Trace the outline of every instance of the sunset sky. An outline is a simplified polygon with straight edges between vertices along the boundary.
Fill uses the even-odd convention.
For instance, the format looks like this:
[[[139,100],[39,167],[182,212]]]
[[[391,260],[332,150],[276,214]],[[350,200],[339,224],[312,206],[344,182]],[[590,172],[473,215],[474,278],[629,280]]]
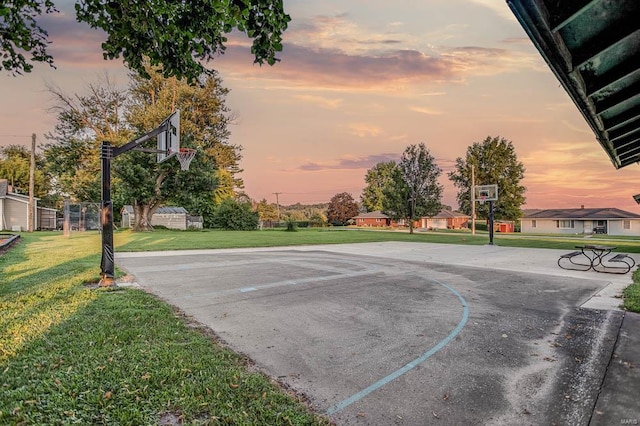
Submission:
[[[444,203],[456,207],[456,191],[446,176],[456,158],[464,156],[468,146],[489,136],[501,136],[512,141],[525,168],[526,208],[615,207],[638,213],[640,209],[631,196],[640,192],[640,170],[637,164],[616,171],[581,115],[510,12],[505,0],[285,0],[285,9],[293,18],[285,35],[281,62],[272,67],[254,65],[246,36],[232,36],[226,54],[207,64],[218,70],[225,86],[231,90],[226,102],[237,117],[229,142],[244,146],[242,166],[246,193],[256,200],[276,201],[274,193],[278,191],[280,204],[328,202],[335,193],[348,192],[359,200],[366,171],[378,162],[397,159],[408,144],[425,143],[443,170]],[[80,93],[106,71],[122,85],[127,85],[126,70],[120,61],[103,61],[100,47],[105,35],[76,22],[69,3],[60,2],[63,13],[43,19],[53,42],[49,52],[56,58],[56,71],[40,63],[32,73],[21,76],[0,75],[2,94],[0,144],[30,144],[30,133],[36,133],[40,144],[55,123],[46,83],[57,85],[68,93]]]

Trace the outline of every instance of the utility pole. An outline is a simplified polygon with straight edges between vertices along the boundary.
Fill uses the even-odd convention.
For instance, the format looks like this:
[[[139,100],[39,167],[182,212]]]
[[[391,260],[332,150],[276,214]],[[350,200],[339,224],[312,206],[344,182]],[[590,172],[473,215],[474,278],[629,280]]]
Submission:
[[[473,164],[471,166],[471,193],[470,197],[471,201],[471,205],[472,227],[472,234],[474,237],[476,233],[475,230],[476,230],[475,223],[475,215],[476,217],[475,210],[475,168]]]
[[[277,218],[279,224],[280,219],[279,206],[279,194],[282,194],[282,192],[276,192],[272,193],[275,194],[276,198],[277,214]]]
[[[28,215],[28,232],[33,232],[35,227],[35,200],[34,196],[35,186],[35,157],[36,139],[36,135],[34,132],[32,135],[32,140],[30,158],[29,185]]]

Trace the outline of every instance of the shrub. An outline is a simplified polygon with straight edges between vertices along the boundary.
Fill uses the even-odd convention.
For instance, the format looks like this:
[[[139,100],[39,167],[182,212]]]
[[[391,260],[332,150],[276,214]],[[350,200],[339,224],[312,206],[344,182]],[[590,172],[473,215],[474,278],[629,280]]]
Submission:
[[[213,215],[213,223],[214,227],[230,230],[253,230],[257,229],[259,221],[259,216],[257,212],[252,211],[251,204],[246,202],[239,202],[233,199],[227,199],[217,206]]]
[[[287,227],[286,226],[286,231],[291,232],[296,232],[297,230],[296,223],[297,222],[291,219],[288,219],[286,223]]]

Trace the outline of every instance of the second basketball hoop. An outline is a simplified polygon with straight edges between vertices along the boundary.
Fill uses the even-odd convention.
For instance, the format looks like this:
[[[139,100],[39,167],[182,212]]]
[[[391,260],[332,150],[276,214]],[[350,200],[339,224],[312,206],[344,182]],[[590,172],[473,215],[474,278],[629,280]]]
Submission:
[[[488,201],[497,201],[498,197],[498,186],[495,184],[491,185],[480,185],[474,186],[474,196],[475,200],[483,204]]]

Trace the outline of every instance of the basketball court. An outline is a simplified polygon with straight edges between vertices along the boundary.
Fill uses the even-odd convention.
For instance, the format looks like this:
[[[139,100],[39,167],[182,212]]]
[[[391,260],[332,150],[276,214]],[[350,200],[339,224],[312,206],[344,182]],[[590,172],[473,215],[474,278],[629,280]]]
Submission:
[[[614,307],[620,301],[607,296],[630,283],[631,277],[559,269],[555,262],[562,251],[488,246],[460,246],[441,244],[373,243],[283,248],[131,253],[117,253],[117,264],[135,277],[135,283],[162,298],[217,333],[231,348],[250,357],[259,369],[306,396],[317,411],[328,414],[337,424],[527,424],[588,424],[623,317],[619,311],[581,308],[583,304],[593,307]]]

